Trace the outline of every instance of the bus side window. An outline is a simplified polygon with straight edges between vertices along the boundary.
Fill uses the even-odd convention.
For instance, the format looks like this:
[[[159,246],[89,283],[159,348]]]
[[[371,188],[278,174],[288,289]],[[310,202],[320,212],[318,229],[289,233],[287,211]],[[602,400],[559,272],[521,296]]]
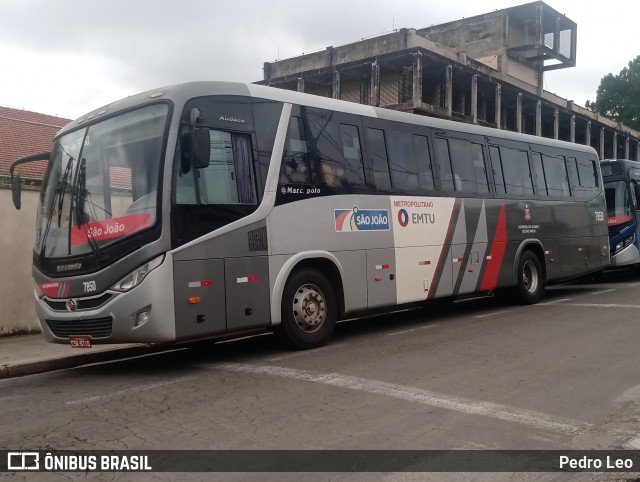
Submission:
[[[315,160],[317,163],[315,167],[319,184],[340,189],[348,185],[345,167],[341,134],[339,124],[334,120],[335,112],[313,108],[307,108],[306,121],[307,119],[310,136],[310,147],[315,154]]]
[[[261,194],[264,190],[274,143],[279,124],[279,120],[281,115],[283,104],[276,102],[265,101],[258,99],[253,99],[252,107],[256,133],[256,155],[258,164],[256,167],[258,182]]]
[[[434,153],[442,190],[451,191],[455,190],[454,187],[454,181],[450,159],[448,143],[446,139],[435,137],[434,140]]]
[[[542,157],[545,175],[548,185],[549,195],[557,197],[570,197],[571,193],[569,187],[569,182],[567,170],[564,160],[564,156],[550,156],[543,154]]]
[[[637,211],[639,209],[638,202],[638,198],[640,193],[640,189],[637,182],[638,181],[632,180],[630,182],[630,187],[632,204]]]
[[[499,148],[495,146],[489,146],[489,150],[492,169],[496,191],[496,194],[506,194],[505,188],[503,172],[502,165]]]
[[[546,182],[545,175],[542,163],[542,159],[540,153],[532,152],[531,155],[531,163],[532,165],[535,184],[538,196],[545,197],[549,195]]]
[[[638,203],[638,199],[640,199],[640,169],[633,168],[629,170],[629,175],[631,191],[631,196],[636,210],[640,210],[640,207]]]
[[[209,166],[197,170],[195,174],[198,184],[197,191],[194,185],[194,173],[181,174],[177,181],[176,190],[176,204],[200,204],[206,205],[215,204],[256,204],[255,184],[250,136],[246,134],[238,134],[209,129],[210,146],[210,155]],[[196,197],[196,192],[200,195],[199,203]]]
[[[431,160],[429,150],[429,144],[427,136],[417,135],[413,135],[413,141],[418,171],[420,188],[433,191],[434,187],[434,183]]]
[[[310,184],[311,180],[311,174],[307,142],[304,126],[304,120],[300,117],[293,116],[290,118],[285,151],[281,168],[280,179],[280,184]]]
[[[502,162],[506,193],[510,194],[519,195],[532,195],[533,191],[532,176],[528,160],[528,152],[516,149],[500,146],[500,155]]]
[[[367,137],[369,149],[371,166],[373,170],[373,180],[375,188],[384,190],[391,187],[391,183],[389,169],[384,131],[380,129],[367,128]]]
[[[344,159],[344,164],[346,171],[346,178],[348,186],[360,186],[365,184],[364,171],[361,152],[361,148],[358,130],[357,126],[340,124],[340,131],[342,143],[342,148]]]
[[[590,190],[597,190],[598,186],[598,179],[597,170],[596,166],[595,161],[587,159],[581,159],[579,158],[576,160],[577,164],[578,174],[580,182],[580,186]]]
[[[452,163],[456,191],[472,193],[485,193],[489,192],[486,172],[484,166],[484,156],[481,145],[472,143],[462,139],[452,138],[448,140]]]
[[[581,186],[576,160],[576,158],[572,157],[567,157],[566,159],[570,182],[572,190],[581,190]]]
[[[392,186],[395,188],[415,191],[419,188],[418,172],[413,144],[412,135],[406,132],[394,131],[387,131],[389,143],[389,162]]]

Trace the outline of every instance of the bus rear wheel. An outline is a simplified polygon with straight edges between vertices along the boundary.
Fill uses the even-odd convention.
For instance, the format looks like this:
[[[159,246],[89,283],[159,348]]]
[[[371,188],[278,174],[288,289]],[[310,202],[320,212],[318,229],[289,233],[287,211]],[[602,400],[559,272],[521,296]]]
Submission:
[[[538,302],[544,293],[544,278],[540,261],[537,255],[529,250],[525,250],[521,256],[518,264],[517,279],[517,284],[516,291],[519,299],[522,304],[533,304]]]
[[[285,285],[282,301],[282,321],[276,332],[287,344],[299,349],[308,349],[325,345],[334,331],[337,317],[337,305],[335,293],[328,279],[319,271],[312,269],[301,269],[293,273]]]

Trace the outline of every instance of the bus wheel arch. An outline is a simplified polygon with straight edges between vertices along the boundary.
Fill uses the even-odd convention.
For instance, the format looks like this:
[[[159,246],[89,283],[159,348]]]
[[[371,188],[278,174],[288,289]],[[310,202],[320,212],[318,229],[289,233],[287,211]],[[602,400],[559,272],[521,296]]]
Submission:
[[[284,286],[280,304],[281,312],[281,323],[275,327],[274,332],[290,346],[300,349],[308,349],[324,345],[330,338],[334,330],[337,319],[342,310],[341,280],[336,267],[329,260],[307,259],[297,264],[290,273]]]
[[[523,244],[518,251],[517,262],[515,268],[515,275],[514,279],[515,285],[514,290],[519,300],[522,304],[534,304],[538,302],[544,293],[546,277],[546,271],[544,251],[542,247],[539,243]]]

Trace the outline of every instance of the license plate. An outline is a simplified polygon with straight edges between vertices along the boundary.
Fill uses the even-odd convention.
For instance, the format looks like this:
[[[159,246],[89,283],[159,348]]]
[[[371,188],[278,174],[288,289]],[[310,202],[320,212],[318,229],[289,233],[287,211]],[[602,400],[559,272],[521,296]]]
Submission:
[[[89,336],[69,336],[69,342],[71,347],[78,348],[90,348],[91,346],[91,337]]]

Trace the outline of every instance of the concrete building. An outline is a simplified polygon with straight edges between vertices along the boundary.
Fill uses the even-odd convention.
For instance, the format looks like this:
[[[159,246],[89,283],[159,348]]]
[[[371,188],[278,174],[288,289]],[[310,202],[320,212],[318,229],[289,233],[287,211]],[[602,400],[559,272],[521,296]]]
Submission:
[[[414,113],[442,117],[509,130],[590,145],[604,158],[640,159],[640,133],[543,89],[544,71],[576,66],[577,24],[541,1],[531,3],[422,29],[404,28],[389,34],[284,60],[264,63],[264,79],[261,84]]]

